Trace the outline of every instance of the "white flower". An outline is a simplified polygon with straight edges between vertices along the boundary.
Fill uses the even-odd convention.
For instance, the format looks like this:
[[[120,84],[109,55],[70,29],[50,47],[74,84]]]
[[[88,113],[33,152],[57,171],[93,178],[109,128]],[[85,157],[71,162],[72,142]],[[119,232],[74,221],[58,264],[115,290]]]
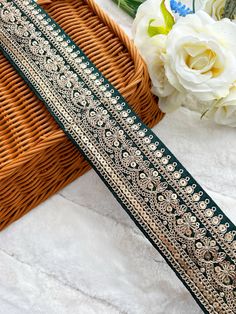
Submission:
[[[213,119],[216,123],[233,127],[236,127],[236,86],[232,87],[228,96],[217,101],[213,103],[213,104],[210,110],[206,113],[206,117]]]
[[[178,92],[177,90],[169,96],[165,98],[161,98],[159,101],[159,106],[162,111],[166,113],[168,113],[172,112],[181,106],[188,108],[189,110],[197,112],[203,114],[211,107],[212,101],[208,102],[204,102],[197,99],[193,94],[189,93],[184,93]]]
[[[182,105],[184,105],[186,97],[186,94],[180,92],[176,90],[174,90],[169,96],[165,97],[159,97],[159,102],[158,102],[160,110],[165,113],[170,113],[174,111],[180,107]]]
[[[216,20],[221,20],[224,12],[224,8],[226,3],[226,0],[206,0],[202,8],[202,10],[204,10],[206,12]]]
[[[236,24],[227,19],[216,21],[203,11],[199,11],[195,14],[191,14],[186,17],[179,19],[170,32],[167,37],[166,46],[166,58],[165,65],[166,75],[171,85],[179,91],[183,93],[187,92],[192,94],[201,101],[209,101],[227,96],[231,87],[236,79]]]
[[[170,85],[166,77],[164,65],[165,61],[166,45],[166,35],[156,35],[151,38],[148,34],[148,28],[150,20],[154,19],[152,25],[157,25],[159,26],[164,24],[164,19],[160,8],[161,2],[160,0],[147,0],[140,6],[136,15],[133,26],[133,32],[134,42],[140,53],[145,61],[147,65],[151,80],[153,85],[152,89],[153,93],[160,97],[166,97],[172,94],[175,89]]]

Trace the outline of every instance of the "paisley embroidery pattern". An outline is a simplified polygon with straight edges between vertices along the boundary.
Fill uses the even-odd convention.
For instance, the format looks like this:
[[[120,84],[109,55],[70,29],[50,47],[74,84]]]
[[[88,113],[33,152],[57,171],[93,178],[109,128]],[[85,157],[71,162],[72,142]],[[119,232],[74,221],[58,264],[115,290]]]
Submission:
[[[202,308],[208,313],[227,313],[232,314],[236,312],[236,228],[156,136],[138,118],[119,93],[102,75],[85,55],[46,13],[32,0],[0,0],[0,46],[2,51],[41,98],[49,110],[72,141],[78,146],[131,217],[152,243],[160,252],[191,292]]]

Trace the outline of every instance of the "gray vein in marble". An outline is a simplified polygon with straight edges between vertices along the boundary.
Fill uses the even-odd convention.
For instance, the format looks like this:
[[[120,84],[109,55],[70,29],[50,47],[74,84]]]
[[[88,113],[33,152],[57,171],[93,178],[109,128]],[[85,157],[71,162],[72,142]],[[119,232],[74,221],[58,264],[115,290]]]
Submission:
[[[38,272],[58,282],[64,286],[87,297],[91,298],[91,299],[108,307],[119,312],[119,314],[128,314],[128,313],[122,310],[117,306],[104,299],[98,297],[87,293],[82,290],[74,285],[70,282],[61,279],[56,276],[55,274],[49,273],[42,269],[36,266],[24,261],[21,259],[15,254],[7,251],[1,248],[0,247],[0,252],[3,254],[7,255],[8,257],[12,258],[19,263],[31,268],[35,269]],[[11,304],[8,300],[3,300],[9,304],[15,306],[15,304]]]
[[[74,200],[72,200],[67,197],[61,192],[59,192],[58,195],[59,195],[64,199],[69,202],[73,203],[75,205],[85,207],[89,210],[97,214],[110,220],[114,222],[118,225],[120,225],[126,229],[128,229],[134,234],[140,236],[142,236],[140,230],[134,225],[132,228],[131,226],[120,221],[119,221],[112,216],[108,214],[103,214],[99,211],[94,208],[90,207],[92,206],[88,206],[85,204],[83,204]],[[123,210],[122,207],[121,210]],[[127,216],[128,218],[128,215]]]
[[[124,229],[128,229],[129,230],[135,235],[139,237],[144,237],[140,230],[135,226],[136,227],[131,227],[130,225],[123,223],[117,220],[113,217],[108,214],[105,214],[105,215],[91,207],[86,206],[86,210],[87,209],[95,213],[112,221],[116,223],[116,225],[121,225]],[[71,200],[65,196],[60,192],[57,194],[59,195],[65,200],[77,206],[82,206],[84,207],[86,205],[80,204],[80,203],[73,200]],[[155,258],[150,258],[156,263],[166,264],[165,260],[158,260]],[[126,217],[129,219],[130,219],[128,216]],[[123,210],[122,207],[121,210]]]
[[[21,308],[16,304],[12,302],[11,302],[2,296],[0,294],[0,300],[1,300],[9,305],[13,308],[19,310],[21,310]],[[0,314],[3,314],[1,311],[1,307],[0,310]],[[5,314],[7,313],[3,313]]]
[[[204,190],[209,190],[207,191],[212,192],[219,195],[220,196],[221,196],[228,197],[226,198],[233,200],[231,201],[236,201],[236,197],[235,197],[231,194],[229,194],[212,189],[214,188],[209,187],[204,184],[203,183]]]

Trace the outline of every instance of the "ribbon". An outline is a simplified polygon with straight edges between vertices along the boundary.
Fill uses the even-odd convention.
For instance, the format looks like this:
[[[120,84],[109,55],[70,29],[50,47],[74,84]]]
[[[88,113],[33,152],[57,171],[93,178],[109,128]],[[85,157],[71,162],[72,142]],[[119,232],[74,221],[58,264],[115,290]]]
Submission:
[[[162,255],[188,289],[202,309],[207,313],[236,313],[236,229],[233,224],[160,140],[135,114],[122,96],[97,69],[82,51],[48,15],[45,11],[32,0],[0,0],[0,48],[3,53],[46,106],[65,133],[84,155],[107,186],[136,224],[153,245]]]

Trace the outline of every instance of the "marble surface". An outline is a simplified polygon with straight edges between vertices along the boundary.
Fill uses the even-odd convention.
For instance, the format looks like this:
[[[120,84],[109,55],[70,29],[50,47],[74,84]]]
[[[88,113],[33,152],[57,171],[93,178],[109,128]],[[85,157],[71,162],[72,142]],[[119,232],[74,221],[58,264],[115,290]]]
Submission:
[[[203,313],[188,292],[162,258],[143,236],[97,176],[94,171],[90,171],[2,232],[0,238],[0,314],[116,314],[120,313],[137,314],[198,314]],[[178,158],[236,224],[236,187],[234,170],[236,165],[236,144],[235,129],[217,126],[210,122],[200,121],[198,114],[183,108],[167,117],[153,129]],[[117,9],[110,0],[96,0],[130,35],[131,19]]]

